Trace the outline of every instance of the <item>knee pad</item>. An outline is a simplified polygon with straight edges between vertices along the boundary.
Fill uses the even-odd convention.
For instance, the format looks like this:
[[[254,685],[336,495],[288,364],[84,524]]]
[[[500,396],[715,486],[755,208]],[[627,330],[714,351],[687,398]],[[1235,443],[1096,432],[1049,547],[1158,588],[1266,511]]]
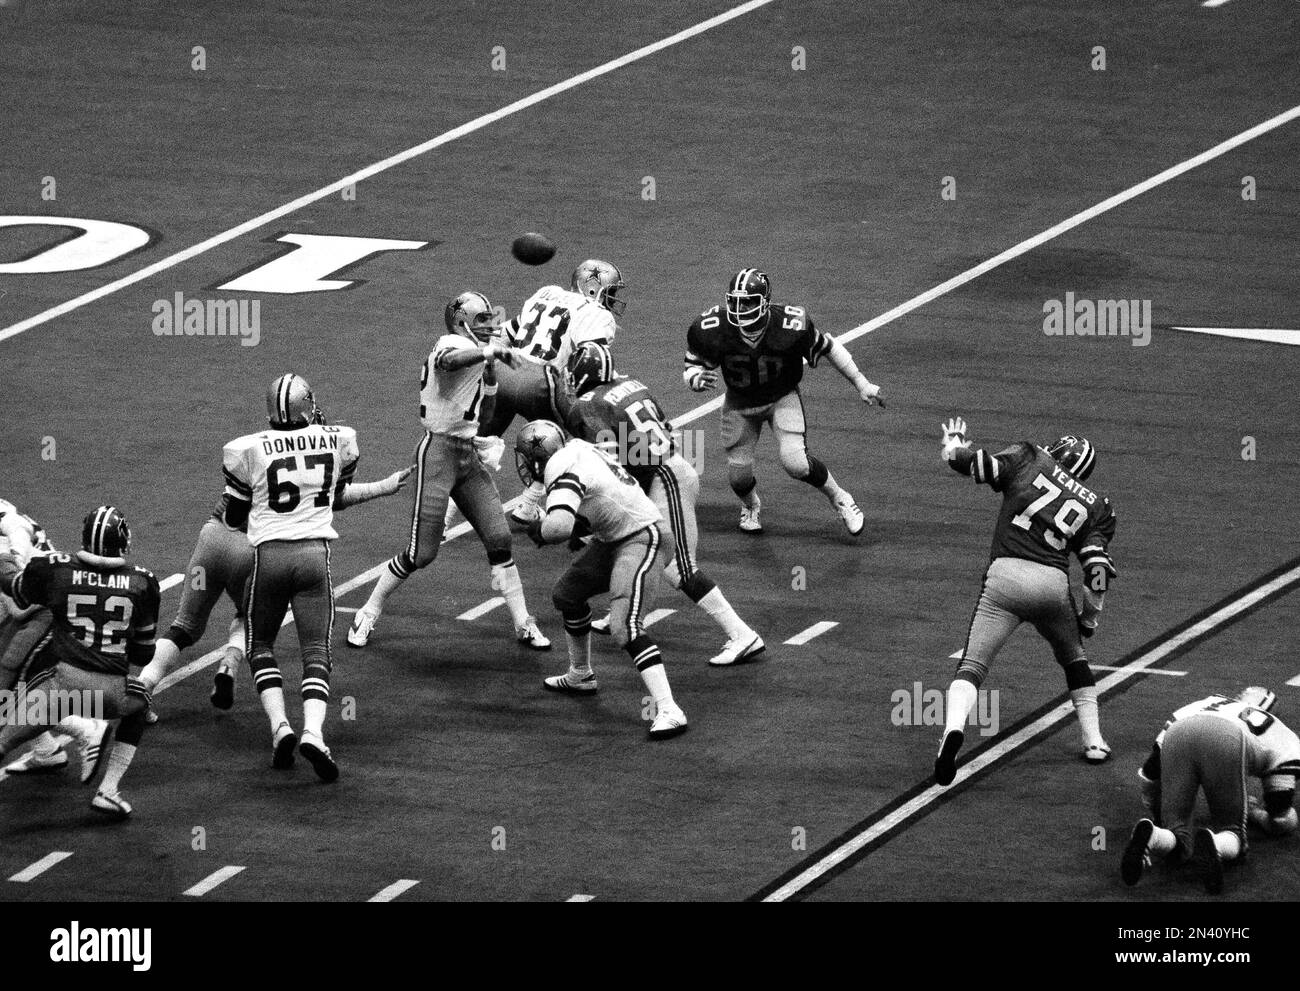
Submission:
[[[188,631],[177,625],[172,624],[165,638],[170,640],[176,645],[179,650],[183,651],[191,646],[195,643],[195,637],[191,635]]]
[[[1079,659],[1063,665],[1068,689],[1073,690],[1081,688],[1091,687],[1095,685],[1095,678],[1088,663],[1085,659]]]

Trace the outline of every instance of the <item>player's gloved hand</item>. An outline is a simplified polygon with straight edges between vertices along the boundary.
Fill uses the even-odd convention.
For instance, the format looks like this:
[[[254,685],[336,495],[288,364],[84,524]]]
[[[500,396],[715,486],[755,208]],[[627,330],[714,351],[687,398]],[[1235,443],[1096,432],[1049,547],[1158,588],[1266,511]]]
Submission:
[[[502,438],[494,436],[486,437],[474,437],[473,444],[477,455],[482,465],[492,471],[499,471],[506,444]]]
[[[719,378],[717,370],[695,369],[689,373],[688,386],[693,392],[704,392],[716,388]]]
[[[414,470],[413,464],[393,473],[381,480],[384,495],[391,495],[403,490]]]
[[[969,448],[971,443],[966,439],[967,425],[963,418],[955,417],[941,425],[942,435],[942,450],[941,454],[943,462],[949,462],[957,450]]]
[[[885,408],[886,404],[882,388],[864,379],[864,383],[859,390],[860,397],[865,404],[869,406],[877,403],[880,407]]]
[[[490,365],[494,361],[500,361],[508,367],[515,367],[517,357],[515,352],[506,344],[496,341],[491,341],[483,347],[484,361]]]

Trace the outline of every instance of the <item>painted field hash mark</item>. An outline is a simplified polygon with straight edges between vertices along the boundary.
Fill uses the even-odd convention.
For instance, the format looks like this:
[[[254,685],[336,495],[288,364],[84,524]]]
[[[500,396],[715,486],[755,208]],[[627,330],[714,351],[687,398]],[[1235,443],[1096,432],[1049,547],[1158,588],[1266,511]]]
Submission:
[[[63,851],[54,851],[8,878],[9,882],[24,883],[30,882],[57,864],[73,856],[73,852]]]
[[[193,897],[202,897],[226,881],[244,871],[246,867],[230,865],[223,867],[184,891],[183,895]]]
[[[418,884],[418,880],[403,879],[394,882],[382,889],[367,901],[371,902],[390,902]]]
[[[820,621],[801,632],[784,641],[784,645],[803,645],[840,625],[834,621]]]

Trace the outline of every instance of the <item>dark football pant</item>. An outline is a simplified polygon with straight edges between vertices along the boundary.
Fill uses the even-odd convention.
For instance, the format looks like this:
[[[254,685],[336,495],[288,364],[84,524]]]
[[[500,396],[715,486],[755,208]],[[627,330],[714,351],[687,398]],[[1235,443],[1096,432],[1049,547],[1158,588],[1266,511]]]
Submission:
[[[259,692],[283,687],[283,677],[274,657],[274,646],[287,611],[291,605],[300,646],[303,668],[301,694],[304,701],[312,699],[328,701],[332,658],[331,644],[334,613],[329,541],[324,539],[266,541],[255,548],[247,598],[246,651],[254,682]]]
[[[246,533],[229,529],[219,519],[208,519],[201,529],[184,577],[180,604],[167,637],[183,649],[197,642],[203,635],[211,612],[224,591],[234,602],[238,615],[243,616],[247,581],[252,569],[254,554]]]
[[[550,367],[520,357],[513,368],[498,361],[493,369],[499,386],[491,419],[480,424],[478,436],[502,436],[517,415],[528,421],[543,419],[559,422],[559,415],[555,407],[555,394],[559,381],[558,376]]]
[[[999,557],[990,564],[971,623],[957,674],[979,687],[997,654],[1021,623],[1028,622],[1050,643],[1056,660],[1069,673],[1071,665],[1086,661],[1066,573],[1054,567],[1017,558]]]
[[[1163,826],[1175,831],[1182,855],[1190,855],[1192,846],[1192,819],[1198,791],[1204,790],[1209,812],[1211,828],[1215,831],[1231,831],[1240,838],[1243,856],[1247,847],[1247,753],[1245,724],[1208,713],[1197,713],[1173,723],[1166,732],[1161,747],[1161,819]]]
[[[60,660],[57,643],[47,639],[30,663],[23,704],[24,722],[10,722],[0,730],[0,754],[7,754],[27,740],[31,739],[70,716],[109,720],[121,719],[117,738],[126,743],[138,744],[146,726],[145,715],[148,704],[146,695],[128,691],[126,676],[122,673],[91,671]]]
[[[388,565],[390,573],[404,580],[417,569],[425,567],[435,559],[443,539],[448,500],[453,500],[479,536],[487,552],[490,565],[505,564],[511,560],[512,539],[498,491],[488,469],[483,466],[471,439],[427,432],[416,447],[412,515],[409,541],[405,550],[392,558]]]
[[[658,588],[660,571],[667,562],[670,541],[659,523],[645,528],[616,543],[608,543],[594,539],[572,561],[554,586],[553,603],[566,619],[566,627],[576,628],[590,621],[589,599],[607,591],[611,594],[609,619],[611,633],[620,647],[625,647],[643,635],[645,614],[652,608]]]

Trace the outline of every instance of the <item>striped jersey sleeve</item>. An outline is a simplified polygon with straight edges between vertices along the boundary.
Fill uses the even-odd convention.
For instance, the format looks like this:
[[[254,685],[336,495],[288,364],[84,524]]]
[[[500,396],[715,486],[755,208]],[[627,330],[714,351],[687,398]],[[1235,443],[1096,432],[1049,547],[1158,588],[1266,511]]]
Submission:
[[[223,475],[225,483],[224,493],[233,500],[251,503],[253,498],[253,489],[247,455],[248,447],[237,440],[225,445],[223,452]]]
[[[819,362],[828,355],[835,343],[833,336],[818,330],[814,327],[810,318],[806,318],[807,323],[805,359],[810,367],[816,367]]]
[[[546,471],[546,495],[545,510],[548,514],[553,510],[567,512],[576,518],[582,501],[586,495],[587,487],[576,470],[576,459],[571,448],[561,450],[551,458]]]
[[[949,463],[953,470],[970,477],[978,484],[985,484],[997,492],[1004,491],[1013,478],[1018,467],[1028,458],[1032,458],[1032,451],[1025,453],[1026,444],[1017,444],[994,455],[983,449],[959,449]]]

